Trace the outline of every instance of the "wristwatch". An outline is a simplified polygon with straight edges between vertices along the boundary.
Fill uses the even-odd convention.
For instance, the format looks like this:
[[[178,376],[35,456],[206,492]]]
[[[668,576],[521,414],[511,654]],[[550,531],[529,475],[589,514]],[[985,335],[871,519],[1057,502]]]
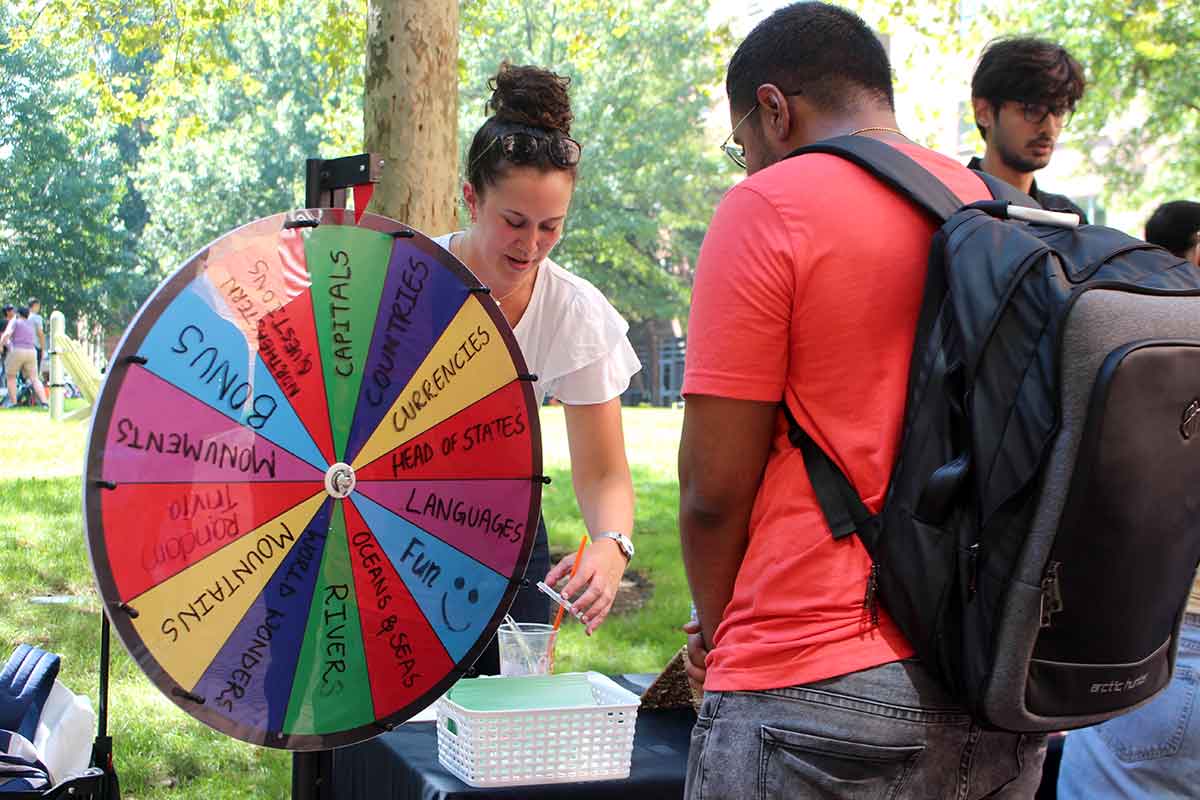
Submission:
[[[605,538],[614,540],[628,563],[633,558],[635,551],[634,545],[628,537],[621,533],[614,531],[606,531],[592,537],[593,543]]]

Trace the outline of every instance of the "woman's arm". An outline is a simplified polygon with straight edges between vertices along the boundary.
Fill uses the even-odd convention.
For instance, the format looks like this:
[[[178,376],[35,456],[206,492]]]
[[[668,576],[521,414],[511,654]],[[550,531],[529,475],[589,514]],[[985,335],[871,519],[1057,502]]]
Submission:
[[[565,405],[564,410],[575,493],[587,530],[594,536],[610,531],[631,535],[633,526],[634,494],[630,472],[625,452],[619,397],[603,403],[582,405]],[[626,565],[626,560],[617,543],[611,539],[601,539],[588,545],[584,551],[578,572],[561,593],[569,599],[579,595],[572,605],[583,614],[589,635],[601,624],[609,612]],[[568,575],[575,557],[573,552],[558,563],[547,575],[546,582],[552,585]]]

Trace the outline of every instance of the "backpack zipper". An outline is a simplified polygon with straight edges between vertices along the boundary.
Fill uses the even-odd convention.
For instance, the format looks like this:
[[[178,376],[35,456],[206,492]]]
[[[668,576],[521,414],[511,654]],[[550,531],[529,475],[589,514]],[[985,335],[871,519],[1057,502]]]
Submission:
[[[863,607],[868,611],[871,624],[878,627],[879,622],[878,599],[878,577],[879,571],[878,562],[873,559],[871,565],[868,577],[866,591],[863,602]]]
[[[1041,628],[1051,627],[1053,614],[1063,611],[1063,602],[1060,587],[1060,583],[1058,571],[1062,563],[1055,561],[1050,561],[1041,584]]]
[[[977,588],[978,562],[980,548],[980,544],[977,542],[969,546],[968,551],[968,575],[967,596],[969,600],[975,596]]]

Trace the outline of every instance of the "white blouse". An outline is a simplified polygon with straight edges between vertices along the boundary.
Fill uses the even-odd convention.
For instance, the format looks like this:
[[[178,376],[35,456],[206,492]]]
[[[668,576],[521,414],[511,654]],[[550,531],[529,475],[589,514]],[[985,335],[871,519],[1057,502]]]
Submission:
[[[529,305],[513,331],[530,371],[539,377],[533,389],[540,403],[548,394],[566,404],[598,404],[618,397],[628,388],[631,377],[642,368],[627,335],[629,325],[594,285],[547,258],[540,263]],[[432,240],[448,251],[453,233]]]

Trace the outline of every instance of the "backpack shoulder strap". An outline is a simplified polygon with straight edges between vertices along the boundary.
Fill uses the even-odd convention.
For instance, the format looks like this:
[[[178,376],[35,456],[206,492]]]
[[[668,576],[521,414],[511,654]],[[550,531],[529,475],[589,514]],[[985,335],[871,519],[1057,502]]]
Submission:
[[[788,158],[809,153],[823,153],[838,156],[859,166],[924,209],[940,222],[944,222],[964,205],[963,201],[927,170],[901,151],[881,141],[868,137],[847,135],[827,139],[798,149],[789,154]]]
[[[877,519],[865,505],[852,485],[840,469],[800,425],[784,401],[781,405],[789,426],[789,439],[792,445],[800,450],[810,482],[834,539],[839,539],[855,532],[872,544]]]
[[[1022,192],[1007,182],[981,170],[971,170],[984,182],[994,200],[1005,201],[1013,205],[1039,209],[1043,207],[1028,194]]]

